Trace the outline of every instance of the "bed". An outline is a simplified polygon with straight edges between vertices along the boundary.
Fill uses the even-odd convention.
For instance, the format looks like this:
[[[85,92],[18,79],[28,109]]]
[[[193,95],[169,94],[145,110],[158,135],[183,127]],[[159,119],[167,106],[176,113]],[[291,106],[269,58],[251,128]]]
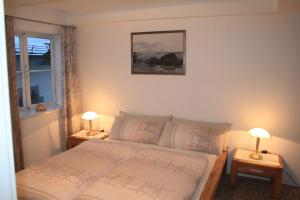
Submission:
[[[218,154],[214,154],[200,151],[193,151],[182,148],[169,148],[166,141],[161,143],[162,145],[155,144],[155,137],[149,137],[149,126],[147,126],[147,138],[144,133],[142,141],[130,140],[115,139],[112,134],[109,140],[95,139],[87,141],[65,152],[32,165],[16,174],[17,180],[18,199],[23,200],[107,200],[130,199],[153,200],[184,200],[188,199],[195,200],[206,200],[213,199],[227,159],[227,151],[222,151]],[[118,128],[123,127],[117,130],[118,136],[127,137],[125,127],[117,125]],[[130,137],[132,137],[132,130],[128,129]],[[144,143],[150,139],[153,143]],[[167,127],[163,125],[164,131]]]

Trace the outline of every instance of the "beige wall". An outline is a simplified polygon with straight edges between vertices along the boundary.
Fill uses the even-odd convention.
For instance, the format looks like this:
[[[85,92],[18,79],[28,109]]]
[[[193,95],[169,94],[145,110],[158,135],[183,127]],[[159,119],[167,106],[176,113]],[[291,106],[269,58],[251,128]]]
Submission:
[[[24,163],[26,167],[33,163],[44,159],[50,156],[61,152],[62,150],[60,130],[59,111],[55,110],[50,112],[37,114],[38,115],[22,118],[21,123],[22,137],[22,141],[24,157]]]
[[[230,149],[237,147],[254,148],[254,139],[247,136],[246,131],[253,127],[262,127],[269,130],[274,138],[262,142],[262,146],[272,152],[282,154],[294,178],[299,180],[300,176],[300,147],[300,128],[299,124],[300,114],[299,102],[300,98],[300,92],[298,88],[300,84],[300,39],[300,14],[285,15],[270,14],[261,15],[211,17],[202,17],[175,19],[140,20],[106,23],[94,23],[78,25],[79,50],[78,57],[83,105],[84,110],[93,110],[105,115],[112,116],[117,115],[120,109],[136,113],[159,114],[171,114],[182,117],[208,121],[224,121],[233,123],[233,130],[230,145]],[[182,29],[187,30],[186,45],[186,76],[134,75],[130,74],[130,32],[171,30]],[[102,126],[108,129],[111,123],[111,117],[103,117]]]

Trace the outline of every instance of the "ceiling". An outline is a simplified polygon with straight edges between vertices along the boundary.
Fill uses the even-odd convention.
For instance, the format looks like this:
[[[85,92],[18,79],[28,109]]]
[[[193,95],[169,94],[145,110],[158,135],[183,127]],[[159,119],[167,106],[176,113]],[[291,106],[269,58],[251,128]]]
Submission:
[[[7,9],[23,8],[38,9],[56,11],[74,15],[79,14],[87,14],[101,12],[105,12],[122,10],[139,9],[158,7],[194,4],[204,2],[215,2],[246,1],[250,0],[4,0],[6,10]]]

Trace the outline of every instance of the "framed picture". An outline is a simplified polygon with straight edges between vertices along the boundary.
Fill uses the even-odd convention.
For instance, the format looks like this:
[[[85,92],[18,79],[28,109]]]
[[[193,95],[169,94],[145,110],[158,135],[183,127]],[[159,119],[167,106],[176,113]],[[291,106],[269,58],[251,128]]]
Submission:
[[[186,30],[177,30],[175,31],[167,31],[145,32],[141,32],[131,33],[131,74],[150,74],[181,75],[185,75],[185,62]]]

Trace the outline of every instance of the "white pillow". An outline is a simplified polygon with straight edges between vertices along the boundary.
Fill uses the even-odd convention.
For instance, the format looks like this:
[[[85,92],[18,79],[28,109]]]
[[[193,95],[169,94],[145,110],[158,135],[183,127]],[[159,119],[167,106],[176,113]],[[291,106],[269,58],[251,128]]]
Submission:
[[[111,139],[115,139],[122,140],[138,142],[152,144],[158,144],[161,135],[164,127],[165,123],[164,121],[157,121],[141,119],[115,117],[115,120],[111,130],[110,137]]]
[[[167,122],[164,129],[159,142],[159,145],[171,148],[191,150],[200,151],[214,154],[218,154],[222,153],[224,144],[225,134],[230,128],[230,124],[222,123],[211,123],[192,121],[179,121],[175,122]]]

